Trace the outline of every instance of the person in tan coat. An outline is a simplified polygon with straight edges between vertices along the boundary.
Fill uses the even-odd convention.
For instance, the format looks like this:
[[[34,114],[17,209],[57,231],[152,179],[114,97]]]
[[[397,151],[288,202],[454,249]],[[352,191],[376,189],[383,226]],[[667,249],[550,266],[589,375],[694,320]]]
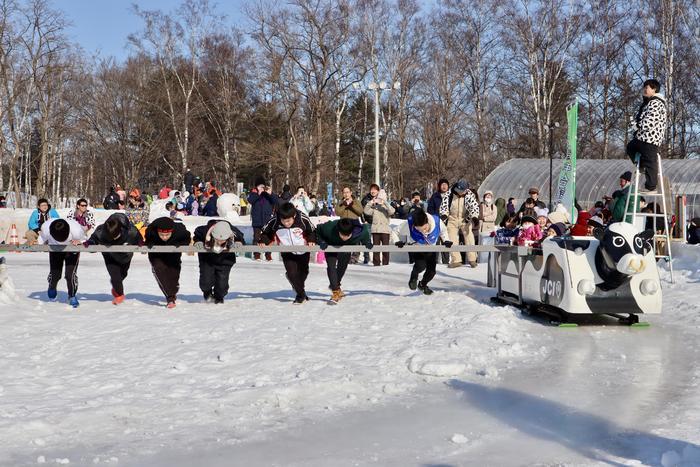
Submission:
[[[366,204],[364,210],[364,214],[372,217],[371,230],[373,245],[389,245],[391,229],[390,224],[390,220],[395,211],[388,201],[388,196],[382,188],[378,193],[376,197]],[[381,253],[375,252],[373,255],[373,266],[389,265],[389,253]]]
[[[358,219],[363,215],[363,208],[359,200],[353,198],[352,191],[349,187],[344,187],[342,191],[342,199],[337,202],[336,209],[336,215],[341,218]]]
[[[455,244],[459,244],[459,238],[461,233],[466,245],[475,245],[474,235],[472,231],[472,225],[476,225],[478,221],[479,211],[479,205],[473,194],[469,189],[469,184],[464,180],[459,180],[453,187],[450,195],[449,210],[447,225],[448,235],[451,241]],[[448,267],[453,268],[458,267],[462,265],[462,258],[460,252],[453,252]],[[467,258],[469,265],[473,268],[477,266],[477,256],[476,252],[467,252]]]
[[[490,191],[486,191],[483,197],[483,201],[480,205],[480,213],[479,218],[480,222],[479,231],[480,234],[489,234],[495,230],[495,222],[498,215],[498,211],[496,206],[493,202],[493,193]]]

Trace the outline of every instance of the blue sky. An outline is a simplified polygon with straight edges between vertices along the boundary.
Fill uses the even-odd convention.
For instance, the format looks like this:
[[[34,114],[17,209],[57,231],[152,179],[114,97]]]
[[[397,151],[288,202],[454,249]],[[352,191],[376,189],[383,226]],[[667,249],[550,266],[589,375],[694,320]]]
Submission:
[[[68,30],[69,38],[78,43],[90,54],[98,53],[102,57],[112,56],[121,61],[128,55],[127,42],[128,35],[139,30],[142,25],[141,21],[131,12],[132,3],[137,3],[142,9],[172,11],[181,3],[176,0],[53,0],[53,7],[65,12],[67,19],[73,24]],[[242,6],[246,4],[246,0],[225,0],[211,3],[216,5],[216,11],[226,15],[228,24],[241,24],[245,22],[245,18],[242,12]]]

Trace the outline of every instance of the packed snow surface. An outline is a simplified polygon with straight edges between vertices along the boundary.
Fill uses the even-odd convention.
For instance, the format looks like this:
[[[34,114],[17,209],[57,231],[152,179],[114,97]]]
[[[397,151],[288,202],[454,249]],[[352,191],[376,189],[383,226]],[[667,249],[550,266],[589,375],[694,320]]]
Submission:
[[[83,253],[78,271],[80,308],[68,308],[64,280],[59,286],[59,301],[46,301],[47,255],[36,253],[7,254],[7,271],[14,284],[0,300],[0,465],[9,465],[303,466],[622,465],[700,465],[700,312],[697,303],[700,286],[700,249],[683,248],[676,263],[676,284],[670,284],[668,270],[661,271],[664,300],[663,314],[649,317],[650,329],[632,329],[599,317],[575,329],[560,329],[508,307],[493,307],[488,300],[494,291],[484,286],[486,267],[449,269],[439,264],[432,297],[408,290],[409,264],[394,264],[387,267],[352,265],[342,283],[347,295],[337,306],[329,306],[325,266],[312,264],[307,286],[311,301],[296,307],[281,262],[261,263],[242,257],[231,273],[231,290],[224,305],[202,303],[196,257],[184,256],[178,307],[167,311],[145,256],[136,255],[126,282],[127,301],[112,306],[108,277],[100,255]]]

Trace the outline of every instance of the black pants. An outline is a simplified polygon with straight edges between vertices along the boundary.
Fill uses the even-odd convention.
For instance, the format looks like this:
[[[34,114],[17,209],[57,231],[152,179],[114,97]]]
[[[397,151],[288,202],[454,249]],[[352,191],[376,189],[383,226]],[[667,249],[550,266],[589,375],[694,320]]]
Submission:
[[[154,276],[160,288],[168,302],[175,301],[177,293],[179,289],[179,278],[181,270],[181,254],[175,253],[170,254],[164,254],[170,257],[169,259],[162,256],[149,255],[149,260],[151,264]]]
[[[335,290],[339,289],[350,259],[351,253],[330,253],[326,252],[325,255],[327,266],[327,272],[330,284],[330,289]]]
[[[262,228],[258,228],[254,227],[253,229],[254,233],[253,242],[256,246],[260,240],[260,239],[262,232]],[[270,252],[266,252],[265,257],[268,261],[272,259],[272,255]],[[260,253],[258,252],[254,252],[254,259],[260,259]]]
[[[67,284],[69,298],[75,296],[77,292],[78,286],[77,270],[79,262],[80,253],[49,252],[50,272],[48,276],[49,288],[56,289],[59,281],[62,275],[64,263],[65,263],[65,277]]]
[[[199,278],[199,286],[206,298],[212,296],[217,300],[223,300],[227,294],[229,289],[229,276],[233,265],[229,264],[218,264],[205,261],[200,259],[199,266],[200,275]]]
[[[299,254],[287,253],[282,253],[281,255],[283,263],[285,267],[287,279],[288,279],[298,297],[305,297],[305,281],[308,277],[309,269],[310,253]]]
[[[131,257],[125,262],[117,260],[111,253],[103,253],[103,256],[106,268],[110,277],[110,282],[117,296],[124,295],[123,281],[127,277],[131,262]]]
[[[417,280],[420,273],[425,272],[421,281],[422,285],[427,285],[434,277],[436,273],[436,269],[438,254],[433,252],[426,252],[424,253],[412,253],[410,254],[414,262],[410,277],[412,281]]]
[[[373,245],[388,245],[390,240],[390,234],[386,233],[371,233]],[[373,252],[373,263],[375,266],[384,265],[388,265],[390,258],[390,254],[385,252],[386,253]]]
[[[659,148],[654,145],[638,140],[635,138],[630,141],[627,146],[626,151],[627,154],[634,164],[636,155],[638,152],[640,155],[640,172],[645,174],[645,188],[649,190],[655,190],[657,186],[658,176],[658,161],[657,156],[659,152]]]

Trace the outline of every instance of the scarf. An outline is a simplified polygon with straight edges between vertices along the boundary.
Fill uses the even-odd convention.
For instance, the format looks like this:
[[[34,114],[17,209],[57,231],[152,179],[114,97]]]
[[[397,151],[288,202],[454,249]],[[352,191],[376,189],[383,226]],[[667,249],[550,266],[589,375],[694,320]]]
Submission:
[[[441,193],[441,203],[439,209],[439,215],[442,216],[447,216],[449,213],[449,192],[444,192],[446,193]]]

